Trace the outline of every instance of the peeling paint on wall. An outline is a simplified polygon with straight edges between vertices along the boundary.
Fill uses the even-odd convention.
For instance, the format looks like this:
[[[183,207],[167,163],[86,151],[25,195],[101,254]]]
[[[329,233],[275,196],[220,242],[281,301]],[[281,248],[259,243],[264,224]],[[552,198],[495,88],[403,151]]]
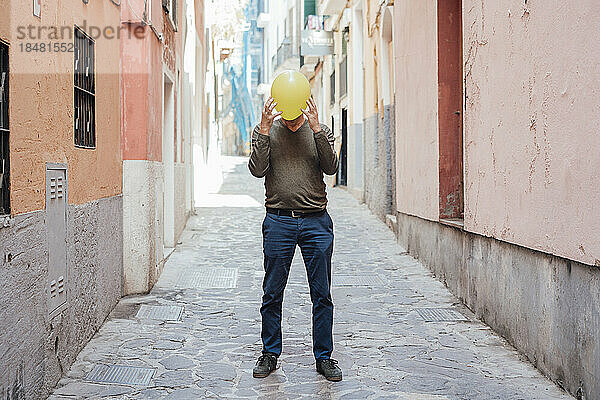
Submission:
[[[600,158],[592,156],[592,149],[600,149],[600,137],[596,133],[600,123],[600,97],[595,86],[589,83],[600,81],[600,49],[597,41],[592,40],[600,23],[600,10],[593,1],[583,1],[573,8],[557,0],[546,2],[484,2],[480,0],[464,0],[464,33],[465,125],[464,129],[465,173],[465,229],[470,231],[593,265],[600,254],[600,185],[597,172],[600,168]]]

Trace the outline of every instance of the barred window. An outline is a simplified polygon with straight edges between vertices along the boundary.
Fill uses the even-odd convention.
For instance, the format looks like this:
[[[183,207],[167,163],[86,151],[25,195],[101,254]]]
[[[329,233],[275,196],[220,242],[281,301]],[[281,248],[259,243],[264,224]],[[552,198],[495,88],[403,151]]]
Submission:
[[[170,17],[172,23],[175,30],[177,30],[177,6],[178,8],[177,0],[162,0],[162,3],[163,9]]]
[[[346,95],[347,91],[347,57],[344,57],[339,66],[340,68],[340,81],[339,85],[340,85],[339,89],[340,97],[342,97]]]
[[[177,29],[178,23],[177,19],[177,15],[178,9],[177,11],[178,1],[176,0],[171,0],[171,11],[170,13],[175,29]]]
[[[330,76],[330,103],[331,105],[335,104],[335,71],[333,71]]]
[[[95,106],[95,54],[94,41],[84,31],[75,26],[74,45],[74,138],[75,146],[79,147],[92,149],[96,147]]]
[[[8,45],[0,41],[0,215],[10,214],[9,170],[10,172],[9,157],[9,57],[9,49]]]

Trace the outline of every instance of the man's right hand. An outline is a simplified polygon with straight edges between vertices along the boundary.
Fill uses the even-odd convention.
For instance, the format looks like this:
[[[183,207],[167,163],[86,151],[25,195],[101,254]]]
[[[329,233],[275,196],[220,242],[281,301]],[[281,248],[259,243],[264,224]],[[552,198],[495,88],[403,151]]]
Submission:
[[[272,127],[274,119],[278,116],[283,112],[273,113],[277,104],[272,97],[270,97],[265,104],[262,114],[260,128],[260,133],[264,135],[269,135],[270,128]]]

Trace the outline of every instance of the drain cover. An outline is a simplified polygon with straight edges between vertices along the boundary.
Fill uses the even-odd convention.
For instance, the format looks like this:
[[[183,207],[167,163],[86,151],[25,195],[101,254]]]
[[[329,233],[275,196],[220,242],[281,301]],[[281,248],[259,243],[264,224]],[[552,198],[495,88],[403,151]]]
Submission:
[[[149,319],[171,321],[180,321],[183,311],[183,307],[177,306],[161,306],[149,305],[143,304],[140,308],[136,316],[138,318],[145,319]]]
[[[99,364],[94,366],[93,370],[88,375],[86,379],[89,381],[99,383],[109,383],[148,386],[156,369],[139,367],[135,367],[116,365],[105,365]]]
[[[468,319],[458,311],[452,309],[436,308],[423,308],[421,309],[416,309],[416,311],[423,320],[427,322],[459,321],[468,321]]]
[[[383,286],[384,284],[383,280],[377,275],[333,275],[333,286]]]
[[[191,288],[234,288],[237,286],[238,270],[237,268],[203,268],[199,269],[189,270],[182,273],[179,277],[177,285],[178,287]]]

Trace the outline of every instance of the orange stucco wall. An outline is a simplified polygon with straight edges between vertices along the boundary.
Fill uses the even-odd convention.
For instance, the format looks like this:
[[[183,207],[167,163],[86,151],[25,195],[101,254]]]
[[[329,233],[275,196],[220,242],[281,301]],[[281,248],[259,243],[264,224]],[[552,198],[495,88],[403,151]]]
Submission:
[[[23,52],[20,47],[20,43],[47,41],[47,37],[18,39],[17,26],[83,26],[85,21],[88,26],[112,26],[118,28],[120,24],[119,8],[110,2],[90,2],[87,6],[81,2],[62,3],[53,1],[42,2],[41,18],[33,17],[31,2],[3,1],[2,10],[10,10],[10,16],[4,15],[0,17],[0,36],[10,44],[10,112],[11,198],[12,214],[19,214],[45,208],[45,162],[68,163],[68,202],[77,204],[120,194],[122,186],[122,161],[120,141],[119,70],[119,40],[99,37],[96,41],[96,149],[92,150],[76,148],[74,144],[74,124],[73,53]],[[69,37],[53,41],[72,43]]]

